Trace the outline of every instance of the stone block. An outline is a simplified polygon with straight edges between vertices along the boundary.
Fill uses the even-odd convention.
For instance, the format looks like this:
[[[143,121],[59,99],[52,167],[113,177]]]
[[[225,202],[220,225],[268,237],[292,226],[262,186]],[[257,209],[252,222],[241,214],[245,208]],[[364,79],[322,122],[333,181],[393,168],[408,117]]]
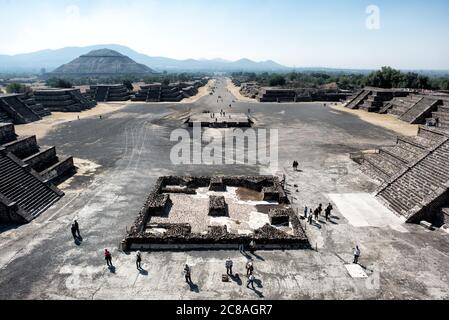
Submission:
[[[228,214],[227,205],[223,196],[210,196],[209,201],[209,216],[216,216],[214,217],[227,216]]]
[[[275,209],[270,209],[269,214],[270,223],[273,225],[277,225],[288,224],[290,220],[290,214],[292,213],[292,209],[277,208]]]

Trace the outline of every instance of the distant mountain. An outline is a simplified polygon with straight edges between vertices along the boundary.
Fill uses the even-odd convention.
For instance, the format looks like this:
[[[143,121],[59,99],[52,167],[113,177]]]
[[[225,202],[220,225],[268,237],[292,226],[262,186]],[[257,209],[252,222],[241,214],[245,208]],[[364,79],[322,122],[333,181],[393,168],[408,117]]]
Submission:
[[[113,45],[99,45],[84,47],[68,47],[56,50],[44,50],[31,53],[14,55],[0,55],[0,72],[38,72],[44,67],[48,73],[65,64],[66,64],[80,56],[92,51],[103,49],[108,49],[116,51],[123,55],[127,56],[138,63],[143,64],[159,72],[166,71],[171,72],[216,71],[252,71],[256,72],[265,71],[287,71],[291,70],[289,67],[283,66],[272,61],[256,62],[247,59],[243,59],[233,62],[218,58],[209,60],[207,59],[196,60],[192,59],[180,60],[162,57],[152,57],[137,52],[125,46]]]
[[[237,61],[230,61],[219,58],[213,59],[202,59],[196,60],[192,59],[182,60],[173,59],[162,57],[154,57],[139,53],[125,46],[111,44],[107,45],[99,45],[84,47],[68,47],[56,50],[44,50],[31,53],[14,55],[0,55],[0,72],[10,72],[25,73],[30,72],[39,73],[42,68],[49,72],[91,51],[103,49],[108,49],[116,51],[130,58],[138,63],[143,64],[156,71],[160,72],[164,71],[173,72],[196,72],[200,71],[211,72],[217,71],[228,72],[234,71],[269,72],[287,72],[291,71],[304,72],[349,73],[356,74],[366,74],[373,71],[372,69],[352,69],[316,67],[298,68],[291,68],[277,63],[271,60],[258,62],[247,59],[241,59]],[[445,76],[449,75],[449,70],[402,70],[405,71],[411,71],[430,76]]]
[[[100,50],[95,50],[81,56],[70,62],[59,67],[52,72],[47,74],[47,76],[73,77],[96,76],[132,75],[142,75],[154,73],[152,69],[143,64],[139,64],[130,58],[116,51],[108,49],[98,49]]]

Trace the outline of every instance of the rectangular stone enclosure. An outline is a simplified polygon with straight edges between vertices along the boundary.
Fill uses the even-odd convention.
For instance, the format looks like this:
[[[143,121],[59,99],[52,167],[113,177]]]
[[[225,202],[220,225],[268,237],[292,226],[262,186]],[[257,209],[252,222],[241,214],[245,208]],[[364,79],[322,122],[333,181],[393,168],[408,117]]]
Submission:
[[[250,176],[190,177],[169,176],[159,178],[140,211],[135,222],[122,242],[122,249],[126,251],[139,250],[186,250],[207,249],[211,250],[230,249],[238,249],[240,244],[247,246],[253,239],[258,249],[302,249],[310,247],[307,238],[298,218],[291,206],[284,190],[278,178],[273,176]]]
[[[251,127],[253,122],[246,114],[242,113],[212,113],[207,113],[192,114],[187,121],[187,122],[191,128],[195,125],[201,125],[201,127],[221,128],[244,127]]]

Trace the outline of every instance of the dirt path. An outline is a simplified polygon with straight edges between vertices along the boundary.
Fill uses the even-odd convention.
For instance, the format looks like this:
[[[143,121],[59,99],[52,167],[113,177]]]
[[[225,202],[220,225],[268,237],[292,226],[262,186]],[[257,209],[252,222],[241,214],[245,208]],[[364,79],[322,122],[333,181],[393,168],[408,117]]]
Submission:
[[[244,96],[240,93],[240,89],[232,83],[231,79],[227,79],[227,88],[237,99],[237,100],[245,102],[251,102],[256,103],[259,102],[255,99],[249,98]]]
[[[98,105],[92,109],[81,112],[55,112],[39,121],[22,125],[16,125],[15,128],[17,134],[22,136],[31,135],[36,135],[38,139],[40,139],[47,135],[54,127],[60,124],[68,122],[75,121],[79,119],[83,119],[95,117],[123,109],[132,102],[128,101],[129,102],[111,103],[98,103]]]
[[[389,114],[382,114],[366,112],[361,110],[354,110],[346,108],[341,104],[337,105],[331,105],[330,107],[335,110],[338,111],[349,113],[359,118],[364,121],[377,126],[380,126],[404,136],[413,136],[417,135],[419,125],[412,125],[402,121]]]
[[[199,88],[198,93],[197,95],[182,100],[181,103],[193,103],[197,101],[201,98],[208,95],[210,91],[210,90],[215,84],[216,79],[212,79],[204,86]]]

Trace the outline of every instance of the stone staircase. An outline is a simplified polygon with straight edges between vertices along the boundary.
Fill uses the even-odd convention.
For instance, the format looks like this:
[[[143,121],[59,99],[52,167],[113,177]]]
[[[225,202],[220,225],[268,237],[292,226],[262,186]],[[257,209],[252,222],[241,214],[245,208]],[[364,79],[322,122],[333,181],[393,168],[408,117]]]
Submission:
[[[411,95],[407,97],[396,97],[394,98],[387,104],[381,109],[379,113],[386,113],[394,115],[399,117],[401,116],[409,110],[418,102],[424,97],[416,95],[415,95]]]
[[[4,124],[0,124],[0,149],[15,156],[37,172],[38,172],[44,181],[51,183],[58,181],[69,175],[75,171],[72,157],[66,157],[61,160],[57,155],[55,147],[43,148],[41,149],[37,143],[36,136],[25,136],[17,137],[13,125]]]
[[[107,101],[108,91],[108,87],[102,86],[97,86],[95,91],[94,98],[97,102],[103,102]]]
[[[33,95],[29,93],[27,93],[20,97],[20,98],[24,103],[40,117],[43,118],[43,117],[51,115],[51,112],[43,107],[43,105],[36,102]]]
[[[358,94],[351,100],[349,102],[346,106],[347,108],[352,109],[357,109],[362,102],[371,94],[371,90],[361,90],[359,94]]]
[[[438,99],[433,98],[429,97],[424,97],[421,99],[408,110],[399,117],[400,120],[413,124],[420,124],[424,123],[425,119],[430,116],[432,112],[438,103]]]
[[[34,91],[34,97],[37,103],[42,104],[42,106],[48,110],[52,111],[61,112],[80,112],[91,108],[97,104],[95,102],[88,99],[83,95],[81,93],[79,89],[40,89]]]
[[[0,215],[0,222],[5,223],[25,223],[29,222],[50,207],[62,197],[63,193],[55,188],[46,184],[43,180],[26,165],[12,155],[0,150],[0,201],[3,207],[11,208],[7,215]]]
[[[410,154],[409,159],[412,159],[412,153],[416,154],[415,160],[408,162],[406,168],[389,178],[381,187],[377,192],[377,196],[396,213],[406,218],[408,222],[418,222],[421,220],[431,220],[435,218],[436,208],[447,195],[449,188],[449,135],[442,131],[421,127],[419,136],[412,138],[402,138],[398,139],[402,145],[407,144],[414,146],[410,150]]]
[[[438,106],[436,112],[432,112],[432,117],[435,121],[437,127],[442,129],[449,130],[449,101],[443,101],[442,104]]]
[[[37,114],[20,99],[20,95],[15,94],[0,96],[0,109],[2,112],[2,121],[8,121],[7,116],[9,119],[9,121],[18,124],[24,124],[36,121],[41,120],[41,117]]]

